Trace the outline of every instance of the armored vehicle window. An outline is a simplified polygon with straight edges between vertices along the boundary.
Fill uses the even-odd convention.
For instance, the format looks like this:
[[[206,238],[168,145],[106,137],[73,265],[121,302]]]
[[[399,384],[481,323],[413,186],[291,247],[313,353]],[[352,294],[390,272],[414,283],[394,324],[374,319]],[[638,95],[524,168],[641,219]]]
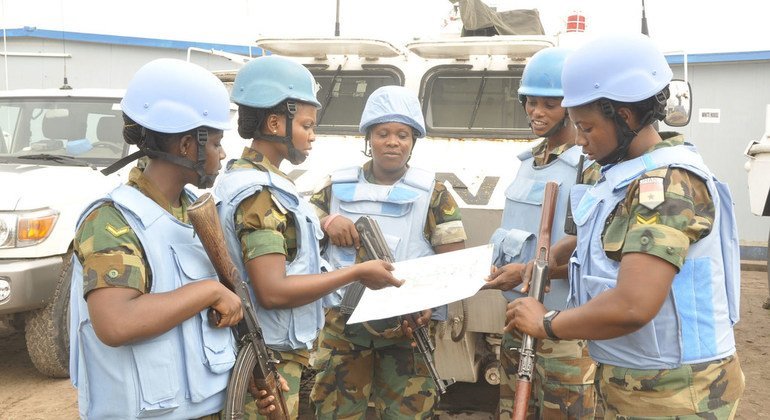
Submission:
[[[524,109],[519,102],[517,93],[521,76],[520,72],[491,72],[473,71],[454,68],[436,69],[427,75],[423,82],[423,102],[429,134],[441,135],[513,138],[532,137]]]
[[[92,163],[106,165],[125,155],[127,147],[122,138],[122,116],[118,102],[120,98],[98,99],[86,99],[48,97],[44,98],[8,98],[0,100],[0,129],[2,129],[2,144],[0,144],[0,156],[11,159],[23,159],[26,163],[38,156],[47,161],[51,161],[51,156],[68,156]],[[68,162],[58,158],[56,162]]]
[[[401,85],[403,79],[397,71],[383,68],[369,71],[321,71],[311,70],[320,88],[317,97],[323,106],[318,114],[318,123],[317,132],[327,134],[358,134],[358,126],[366,101],[371,93],[378,88],[387,85]]]

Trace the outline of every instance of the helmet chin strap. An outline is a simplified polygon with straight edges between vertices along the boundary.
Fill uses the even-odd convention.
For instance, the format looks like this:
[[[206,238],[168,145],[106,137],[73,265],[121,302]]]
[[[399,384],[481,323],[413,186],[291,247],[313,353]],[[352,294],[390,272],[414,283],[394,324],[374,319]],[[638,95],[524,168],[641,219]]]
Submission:
[[[626,122],[616,111],[613,105],[607,101],[601,101],[600,104],[602,113],[606,116],[612,118],[616,127],[616,137],[617,147],[607,156],[596,161],[602,166],[617,163],[626,157],[632,141],[638,135],[637,131],[631,130]]]
[[[644,127],[664,118],[665,117],[664,106],[669,96],[668,87],[654,95],[654,105],[641,117],[638,131],[631,130],[626,121],[622,119],[611,102],[604,100],[600,101],[601,110],[604,115],[613,119],[617,130],[617,139],[618,147],[606,157],[596,161],[602,165],[612,164],[619,162],[625,158],[633,140]]]
[[[568,116],[567,112],[565,110],[565,114],[564,117],[545,133],[544,133],[542,137],[549,138],[554,135],[562,129],[567,126]],[[530,123],[530,128],[531,126],[531,121]]]
[[[287,158],[294,166],[302,163],[306,160],[306,156],[298,150],[296,148],[293,143],[293,119],[297,111],[297,104],[293,101],[289,101],[285,104],[287,105],[286,124],[286,136],[272,135],[260,135],[260,138],[270,141],[283,143],[287,146],[288,152]]]
[[[202,128],[198,128],[196,134],[197,160],[193,161],[179,156],[156,150],[146,149],[145,153],[148,157],[166,160],[176,165],[193,170],[198,176],[198,182],[194,185],[198,188],[203,189],[212,187],[216,178],[217,174],[212,175],[205,172],[205,168],[206,156],[205,147],[208,140],[208,131]]]

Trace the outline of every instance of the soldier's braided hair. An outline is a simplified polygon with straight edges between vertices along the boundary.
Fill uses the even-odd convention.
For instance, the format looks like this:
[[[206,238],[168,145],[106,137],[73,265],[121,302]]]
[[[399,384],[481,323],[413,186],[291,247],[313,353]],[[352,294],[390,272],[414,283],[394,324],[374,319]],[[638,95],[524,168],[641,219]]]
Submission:
[[[173,140],[181,138],[188,134],[195,135],[196,130],[192,130],[182,133],[161,133],[144,127],[134,121],[124,113],[123,116],[124,123],[123,132],[124,141],[131,145],[137,145],[141,150],[145,149],[169,152],[169,146]]]
[[[273,107],[269,108],[257,108],[244,105],[239,105],[238,112],[238,134],[244,139],[250,139],[259,138],[261,134],[268,116],[273,114],[278,115],[284,115],[288,112],[286,100]]]
[[[670,95],[668,85],[657,94],[641,101],[630,103],[611,100],[607,100],[613,107],[616,111],[619,107],[625,107],[631,110],[631,111],[637,119],[644,126],[663,119],[666,115],[665,110],[667,100]]]

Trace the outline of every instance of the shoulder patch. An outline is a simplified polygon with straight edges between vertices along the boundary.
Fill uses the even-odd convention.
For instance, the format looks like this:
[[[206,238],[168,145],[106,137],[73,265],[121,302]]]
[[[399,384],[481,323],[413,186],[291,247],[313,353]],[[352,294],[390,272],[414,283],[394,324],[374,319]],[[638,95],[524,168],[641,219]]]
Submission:
[[[113,226],[111,224],[107,224],[105,229],[112,235],[115,237],[119,237],[127,233],[131,230],[129,226],[125,226],[119,229],[117,229]]]
[[[658,206],[663,203],[664,199],[663,177],[648,177],[640,180],[639,183],[639,203],[651,210],[653,210]]]

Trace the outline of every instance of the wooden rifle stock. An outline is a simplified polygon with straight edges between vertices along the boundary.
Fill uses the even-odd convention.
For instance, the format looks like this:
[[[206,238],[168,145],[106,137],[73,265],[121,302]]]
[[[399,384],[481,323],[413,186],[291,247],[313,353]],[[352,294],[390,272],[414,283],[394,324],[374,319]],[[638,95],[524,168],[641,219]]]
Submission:
[[[244,326],[247,333],[238,340],[252,346],[257,356],[255,365],[252,372],[257,388],[275,398],[274,404],[277,408],[266,417],[272,420],[289,420],[285,399],[281,391],[277,372],[267,350],[246,283],[242,279],[239,271],[228,252],[223,231],[221,227],[214,200],[210,193],[205,193],[188,208],[188,214],[195,231],[215,269],[221,283],[236,294],[241,300],[244,316],[239,326]],[[211,308],[208,314],[209,321],[214,327],[218,324],[220,316]],[[245,388],[236,392],[246,392]],[[237,336],[238,329],[233,329]]]
[[[548,278],[548,265],[550,249],[552,224],[556,206],[556,200],[558,192],[558,184],[554,182],[548,182],[545,188],[536,251],[535,261],[528,294],[542,303],[545,285]],[[518,369],[512,420],[522,420],[526,418],[528,405],[531,395],[531,384],[535,366],[536,339],[527,334],[523,334]]]

